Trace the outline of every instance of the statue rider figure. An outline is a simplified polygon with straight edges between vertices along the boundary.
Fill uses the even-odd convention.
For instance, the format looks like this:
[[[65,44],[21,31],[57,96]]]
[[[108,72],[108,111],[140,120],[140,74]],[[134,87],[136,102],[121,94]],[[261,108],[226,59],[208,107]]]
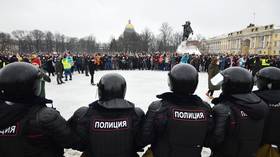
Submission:
[[[182,25],[184,28],[183,38],[182,41],[184,41],[188,39],[190,34],[193,34],[193,31],[190,25],[191,24],[190,21],[185,21],[187,22],[183,25]]]

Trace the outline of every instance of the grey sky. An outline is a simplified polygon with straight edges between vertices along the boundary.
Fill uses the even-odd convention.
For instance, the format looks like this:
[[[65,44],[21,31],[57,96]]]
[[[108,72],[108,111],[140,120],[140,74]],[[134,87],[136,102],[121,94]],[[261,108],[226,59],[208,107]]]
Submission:
[[[68,36],[83,37],[92,34],[96,37],[98,41],[107,42],[113,37],[118,37],[123,31],[129,19],[131,19],[134,26],[137,32],[142,32],[146,27],[158,35],[160,26],[163,22],[167,22],[173,27],[174,31],[182,31],[182,25],[186,20],[190,20],[195,34],[202,34],[203,36],[210,37],[232,31],[236,31],[245,27],[251,22],[253,22],[253,12],[257,13],[255,22],[257,25],[274,24],[280,25],[280,0],[0,0],[0,32],[10,32],[17,29],[26,30],[30,30],[37,29],[63,33]]]

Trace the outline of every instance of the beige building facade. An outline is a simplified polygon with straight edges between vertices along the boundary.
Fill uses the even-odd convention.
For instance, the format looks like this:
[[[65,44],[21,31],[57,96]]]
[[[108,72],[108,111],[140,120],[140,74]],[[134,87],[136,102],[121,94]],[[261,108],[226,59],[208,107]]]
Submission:
[[[248,27],[239,31],[233,32],[223,35],[211,38],[207,40],[206,39],[207,49],[208,53],[213,54],[220,54],[218,53],[227,54],[233,54],[248,55],[252,54],[267,55],[280,55],[280,27],[276,27],[275,25],[256,26],[252,24],[251,23]]]

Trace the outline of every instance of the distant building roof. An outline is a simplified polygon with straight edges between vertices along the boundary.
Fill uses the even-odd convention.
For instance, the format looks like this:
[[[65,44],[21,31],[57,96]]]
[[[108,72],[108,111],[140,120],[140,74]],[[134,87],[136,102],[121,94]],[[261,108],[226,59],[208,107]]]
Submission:
[[[208,39],[211,40],[212,40],[224,38],[228,37],[228,35],[227,34],[223,34],[218,36],[216,36]]]
[[[280,28],[279,24],[278,26],[273,27],[276,29],[280,29]]]
[[[273,24],[261,26],[253,24],[249,24],[247,27],[241,30],[233,32],[227,33],[229,34],[224,34],[207,39],[210,40],[217,40],[229,37],[233,37],[242,35],[246,34],[249,35],[247,34],[252,34],[260,32],[275,30],[277,30],[277,32],[280,28],[280,26],[277,26]]]

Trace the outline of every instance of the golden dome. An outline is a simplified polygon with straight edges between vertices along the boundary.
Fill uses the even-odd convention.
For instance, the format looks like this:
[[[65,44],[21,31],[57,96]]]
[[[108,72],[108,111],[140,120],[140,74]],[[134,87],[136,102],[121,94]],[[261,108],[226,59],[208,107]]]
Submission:
[[[131,24],[127,24],[125,29],[134,29],[134,26]]]
[[[125,28],[125,32],[134,32],[134,27],[131,23],[131,20],[129,20],[128,23]]]

